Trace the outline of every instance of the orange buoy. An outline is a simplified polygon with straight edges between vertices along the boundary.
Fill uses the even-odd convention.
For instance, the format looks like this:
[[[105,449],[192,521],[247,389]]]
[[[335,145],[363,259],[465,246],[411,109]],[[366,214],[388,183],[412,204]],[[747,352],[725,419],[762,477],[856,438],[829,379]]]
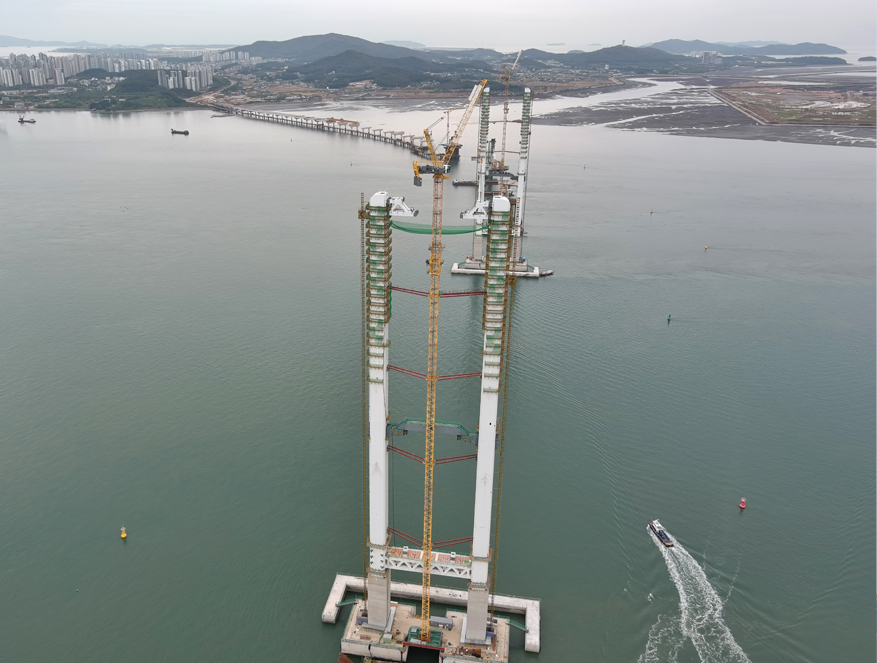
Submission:
[[[742,498],[740,505],[739,503],[739,508],[741,509],[745,509],[746,507],[746,497]]]
[[[121,530],[121,538],[126,540],[127,536],[125,527],[122,527]]]

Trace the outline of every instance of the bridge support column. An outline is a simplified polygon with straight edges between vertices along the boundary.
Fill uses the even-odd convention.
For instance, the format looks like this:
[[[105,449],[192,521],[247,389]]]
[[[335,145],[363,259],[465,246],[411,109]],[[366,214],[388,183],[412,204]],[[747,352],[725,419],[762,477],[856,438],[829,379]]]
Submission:
[[[511,214],[510,202],[507,197],[497,196],[492,199],[488,224],[488,242],[485,257],[485,291],[483,309],[483,361],[477,463],[472,555],[472,573],[469,587],[465,641],[469,643],[483,643],[487,642],[490,543],[493,509],[494,470],[499,396],[505,338],[507,327],[506,312],[506,299],[508,288],[508,260]]]
[[[369,573],[367,581],[368,624],[382,629],[387,626],[390,615],[390,570],[387,565],[388,519],[388,494],[389,490],[387,435],[388,405],[389,327],[392,291],[390,289],[391,259],[390,201],[387,192],[379,192],[372,196],[367,207],[367,322],[368,382],[369,450],[368,467],[369,499]]]

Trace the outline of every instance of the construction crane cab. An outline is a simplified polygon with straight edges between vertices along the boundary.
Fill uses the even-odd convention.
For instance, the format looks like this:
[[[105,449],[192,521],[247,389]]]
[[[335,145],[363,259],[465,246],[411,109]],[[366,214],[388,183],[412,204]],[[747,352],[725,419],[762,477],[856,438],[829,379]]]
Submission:
[[[419,187],[422,186],[422,174],[436,174],[447,175],[450,171],[450,165],[430,162],[415,162],[419,166],[415,166],[414,185]]]

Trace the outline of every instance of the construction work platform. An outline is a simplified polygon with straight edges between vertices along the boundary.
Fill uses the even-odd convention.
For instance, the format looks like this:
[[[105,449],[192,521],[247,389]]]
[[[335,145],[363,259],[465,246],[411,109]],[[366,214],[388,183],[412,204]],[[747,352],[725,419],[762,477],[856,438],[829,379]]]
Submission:
[[[453,263],[451,273],[457,275],[478,275],[482,276],[486,274],[485,263],[483,260],[468,260],[458,263]],[[531,267],[525,262],[518,264],[513,270],[511,269],[507,272],[509,276],[513,275],[519,278],[538,278],[553,275],[554,270],[542,270],[538,267]]]
[[[372,629],[367,624],[365,601],[358,599],[354,604],[341,641],[343,653],[371,657],[376,660],[406,661],[409,647],[420,647],[439,651],[441,663],[508,663],[510,625],[508,619],[498,618],[493,620],[494,635],[492,644],[488,646],[461,642],[467,617],[465,612],[448,611],[445,617],[432,617],[432,640],[428,643],[417,640],[421,626],[421,618],[415,606],[393,603],[393,622],[385,629]]]
[[[525,615],[525,650],[529,652],[539,652],[541,645],[540,627],[541,623],[540,600],[500,595],[490,595],[490,601],[497,611]],[[361,577],[337,574],[322,613],[322,622],[327,623],[336,623],[340,608],[338,604],[342,602],[347,591],[364,593],[364,581]],[[468,601],[468,591],[432,586],[430,590],[430,601],[436,603],[458,606],[466,606]],[[418,584],[391,582],[390,594],[394,598],[419,602],[422,597],[422,586]],[[420,626],[420,619],[418,618],[411,624]],[[408,607],[403,605],[396,608],[397,612]],[[471,660],[465,658],[452,658],[445,660]],[[395,636],[396,626],[389,634]],[[359,638],[360,633],[356,633],[354,637]],[[357,618],[351,617],[354,624]],[[344,636],[350,628],[349,624]],[[400,630],[400,635],[406,634]],[[474,658],[472,660],[486,660]]]
[[[465,578],[471,577],[471,567],[472,561],[471,557],[457,554],[432,551],[430,556],[432,573],[436,575]],[[422,573],[424,550],[406,547],[389,547],[387,551],[388,567],[395,570],[411,571]]]

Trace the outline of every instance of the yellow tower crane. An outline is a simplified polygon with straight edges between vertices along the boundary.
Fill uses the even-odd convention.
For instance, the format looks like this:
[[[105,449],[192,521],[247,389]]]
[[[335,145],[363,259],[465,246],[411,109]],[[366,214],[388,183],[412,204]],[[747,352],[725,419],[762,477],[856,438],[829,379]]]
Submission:
[[[426,378],[427,383],[424,497],[422,610],[420,640],[430,643],[430,602],[432,543],[432,516],[434,460],[435,410],[437,371],[437,350],[442,252],[441,236],[442,226],[443,185],[447,175],[449,163],[459,146],[459,141],[471,115],[488,81],[484,80],[474,87],[454,134],[448,141],[444,154],[440,156],[436,154],[429,127],[424,132],[431,159],[413,162],[415,184],[419,186],[422,182],[421,175],[425,173],[433,173],[433,195],[432,236],[428,271],[430,278],[429,306],[428,359]]]
[[[503,73],[500,78],[504,85],[505,89],[503,111],[501,153],[502,154],[499,171],[505,171],[506,147],[506,140],[508,120],[509,104],[509,87],[511,78],[518,64],[523,53],[522,49],[518,54],[513,64],[510,69],[503,65]]]

